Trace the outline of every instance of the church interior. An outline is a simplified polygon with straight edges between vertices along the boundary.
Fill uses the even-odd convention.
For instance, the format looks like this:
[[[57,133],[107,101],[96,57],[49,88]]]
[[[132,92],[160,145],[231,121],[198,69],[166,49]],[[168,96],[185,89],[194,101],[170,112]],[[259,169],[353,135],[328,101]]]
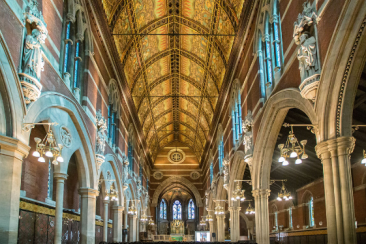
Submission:
[[[224,242],[268,244],[366,244],[366,1],[362,0],[0,0],[0,196],[0,244],[98,244],[144,242]]]

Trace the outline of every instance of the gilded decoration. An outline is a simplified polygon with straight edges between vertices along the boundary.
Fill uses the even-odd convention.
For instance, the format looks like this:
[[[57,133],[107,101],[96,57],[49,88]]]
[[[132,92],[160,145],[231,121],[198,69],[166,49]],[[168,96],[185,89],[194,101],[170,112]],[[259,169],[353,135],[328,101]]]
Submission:
[[[118,0],[101,0],[110,26],[113,34],[125,34],[113,36],[134,104],[138,112],[138,117],[143,128],[143,132],[153,160],[161,148],[176,140],[186,143],[196,154],[196,158],[200,159],[204,148],[220,92],[234,40],[234,36],[208,36],[199,34],[211,34],[234,35],[238,30],[240,15],[242,11],[244,0],[225,0],[221,2],[212,0],[183,0],[177,3],[171,0],[131,0],[127,2]],[[182,35],[168,35],[174,32]],[[140,35],[124,35],[137,33]]]

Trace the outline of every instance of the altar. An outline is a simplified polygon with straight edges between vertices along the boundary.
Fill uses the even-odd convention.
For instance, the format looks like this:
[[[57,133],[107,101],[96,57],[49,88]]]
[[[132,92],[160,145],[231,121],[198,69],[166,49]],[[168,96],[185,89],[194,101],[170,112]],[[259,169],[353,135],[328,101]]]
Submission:
[[[173,220],[170,224],[171,225],[170,227],[171,233],[170,233],[172,237],[175,236],[183,236],[184,234],[184,222],[180,220]]]

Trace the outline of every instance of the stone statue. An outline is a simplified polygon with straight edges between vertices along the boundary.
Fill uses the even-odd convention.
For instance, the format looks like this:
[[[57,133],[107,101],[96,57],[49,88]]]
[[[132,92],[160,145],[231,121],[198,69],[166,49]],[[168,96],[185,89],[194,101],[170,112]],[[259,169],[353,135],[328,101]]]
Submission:
[[[314,37],[310,36],[309,32],[305,32],[301,34],[300,39],[300,46],[298,50],[297,57],[299,61],[299,65],[301,80],[303,81],[308,78],[311,77],[316,74],[316,70],[318,69],[317,55],[316,46],[316,41]]]
[[[314,6],[308,1],[303,4],[303,12],[298,16],[297,20],[294,24],[294,29],[293,36],[295,43],[299,46],[298,50],[297,57],[299,61],[299,66],[301,81],[299,88],[303,97],[312,101],[315,101],[317,91],[319,83],[321,71],[320,64],[320,59],[318,51],[317,34],[316,24],[318,20]]]
[[[41,11],[37,11],[38,3],[36,0],[32,0],[27,4],[25,4],[24,14],[25,18],[25,24],[27,32],[24,42],[23,51],[22,61],[20,69],[19,76],[26,104],[30,104],[31,102],[36,101],[39,97],[41,93],[42,86],[40,82],[41,78],[41,73],[44,69],[44,61],[42,57],[43,53],[41,49],[41,44],[45,43],[45,40],[47,37],[48,32]]]
[[[245,154],[248,155],[253,153],[253,135],[252,130],[253,122],[253,118],[251,110],[249,110],[247,115],[246,116],[244,121],[243,122],[243,129],[244,141],[243,143],[245,147]]]
[[[230,161],[228,157],[226,156],[223,161],[223,166],[224,182],[223,186],[227,191],[228,189],[230,177],[230,171],[229,167]]]
[[[97,135],[96,138],[96,151],[95,155],[96,155],[97,172],[99,172],[100,166],[104,163],[105,159],[104,155],[105,145],[105,141],[106,141],[105,137],[105,133],[104,133],[107,129],[106,121],[104,117],[102,116],[101,111],[102,110],[98,110],[96,114]]]

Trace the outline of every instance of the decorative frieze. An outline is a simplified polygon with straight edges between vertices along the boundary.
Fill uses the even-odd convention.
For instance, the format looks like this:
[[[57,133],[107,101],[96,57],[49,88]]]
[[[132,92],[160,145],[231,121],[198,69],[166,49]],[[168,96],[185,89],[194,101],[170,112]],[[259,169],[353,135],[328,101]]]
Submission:
[[[43,51],[41,49],[41,45],[44,43],[48,33],[47,26],[45,22],[41,11],[38,11],[38,2],[35,0],[30,0],[30,2],[26,5],[24,13],[25,30],[26,34],[24,42],[23,50],[21,67],[20,68],[19,77],[22,87],[25,103],[28,104],[35,101],[40,97],[42,86],[40,82],[41,78],[41,73],[44,69]]]
[[[299,88],[303,97],[312,101],[315,101],[319,84],[320,77],[321,71],[319,51],[316,25],[318,16],[317,16],[315,7],[308,1],[303,4],[303,11],[298,17],[294,25],[293,40],[294,38],[295,43],[299,46],[298,50],[297,57],[299,61],[299,67],[301,79],[301,83]]]

